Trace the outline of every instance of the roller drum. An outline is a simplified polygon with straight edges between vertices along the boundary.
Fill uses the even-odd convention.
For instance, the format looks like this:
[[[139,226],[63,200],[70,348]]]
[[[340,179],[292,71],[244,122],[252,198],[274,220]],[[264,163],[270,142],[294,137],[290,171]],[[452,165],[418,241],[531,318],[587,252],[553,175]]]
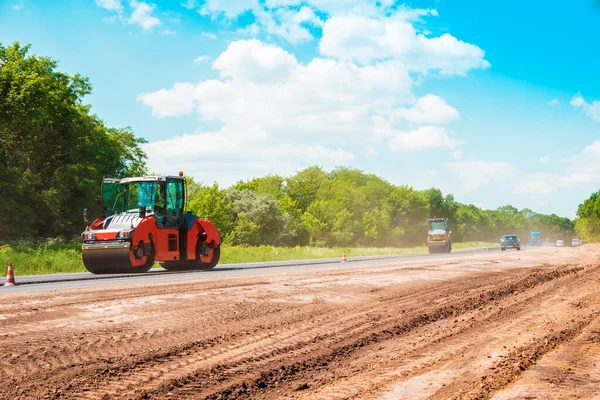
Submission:
[[[108,245],[96,244],[84,244],[82,247],[82,257],[84,265],[88,271],[95,274],[131,273],[147,272],[151,267],[144,266],[136,267],[132,266],[130,260],[130,249],[128,243],[118,244],[112,244]]]

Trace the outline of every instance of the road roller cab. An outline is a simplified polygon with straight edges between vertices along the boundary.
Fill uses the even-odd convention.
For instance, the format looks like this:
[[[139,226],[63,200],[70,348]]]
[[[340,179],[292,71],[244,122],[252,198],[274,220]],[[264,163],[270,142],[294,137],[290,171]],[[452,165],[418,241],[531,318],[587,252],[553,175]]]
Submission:
[[[103,180],[101,197],[105,215],[104,219],[97,218],[82,234],[82,255],[84,264],[91,273],[115,273],[146,272],[157,262],[168,270],[205,269],[215,268],[220,256],[220,235],[212,221],[200,218],[193,214],[185,211],[185,180],[182,173],[178,176],[150,176],[119,179],[107,178]]]

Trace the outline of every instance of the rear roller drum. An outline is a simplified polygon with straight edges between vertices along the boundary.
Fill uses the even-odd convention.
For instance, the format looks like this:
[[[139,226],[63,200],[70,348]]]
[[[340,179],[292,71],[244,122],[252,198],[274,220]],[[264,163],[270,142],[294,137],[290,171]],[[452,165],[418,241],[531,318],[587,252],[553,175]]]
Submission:
[[[200,246],[198,246],[197,257],[199,258],[196,260],[186,260],[178,261],[166,262],[160,263],[162,267],[170,271],[181,271],[204,270],[209,270],[214,268],[218,264],[220,257],[220,245],[213,249],[213,256],[211,261],[206,263],[200,260]]]

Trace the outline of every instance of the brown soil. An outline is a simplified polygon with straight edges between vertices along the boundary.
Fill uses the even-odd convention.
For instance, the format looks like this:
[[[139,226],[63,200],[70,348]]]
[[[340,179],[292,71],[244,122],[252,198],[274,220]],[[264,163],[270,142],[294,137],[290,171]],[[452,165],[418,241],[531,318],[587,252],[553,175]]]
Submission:
[[[525,252],[486,253],[436,261],[426,260],[358,269],[344,263],[337,269],[288,273],[266,269],[259,276],[198,279],[188,282],[138,285],[29,294],[5,294],[0,316],[0,399],[256,399],[347,399],[421,399],[599,398],[600,386],[600,246],[587,245],[579,248],[547,248]]]

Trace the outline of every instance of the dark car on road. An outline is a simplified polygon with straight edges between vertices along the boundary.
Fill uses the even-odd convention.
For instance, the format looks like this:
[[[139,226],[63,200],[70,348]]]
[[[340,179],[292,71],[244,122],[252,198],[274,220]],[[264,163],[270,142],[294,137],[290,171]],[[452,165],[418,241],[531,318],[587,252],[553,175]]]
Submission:
[[[519,251],[521,249],[521,245],[519,237],[516,235],[504,235],[501,240],[500,244],[502,252],[503,251],[504,251],[508,248],[515,248]]]

